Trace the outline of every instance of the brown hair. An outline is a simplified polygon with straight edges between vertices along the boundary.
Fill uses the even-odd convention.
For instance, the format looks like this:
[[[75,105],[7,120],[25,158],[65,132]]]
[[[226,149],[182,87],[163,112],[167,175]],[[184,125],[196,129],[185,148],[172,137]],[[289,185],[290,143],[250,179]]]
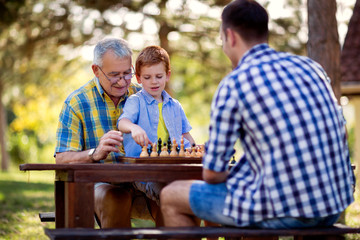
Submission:
[[[237,0],[228,4],[224,9],[222,15],[222,28],[226,37],[226,29],[231,28],[243,37],[246,41],[250,42],[255,41],[262,41],[267,40],[268,36],[268,15],[266,11],[260,4],[253,0]]]
[[[140,76],[141,72],[141,68],[144,66],[150,66],[163,62],[164,64],[166,73],[170,72],[170,61],[169,56],[165,49],[164,49],[159,46],[148,46],[141,51],[136,60],[135,66],[136,68],[136,76]]]

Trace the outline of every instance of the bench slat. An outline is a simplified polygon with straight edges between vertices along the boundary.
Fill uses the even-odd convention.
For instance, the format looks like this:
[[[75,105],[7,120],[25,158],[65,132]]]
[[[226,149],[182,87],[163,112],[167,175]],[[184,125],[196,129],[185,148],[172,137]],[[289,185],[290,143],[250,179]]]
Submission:
[[[41,222],[55,222],[55,212],[41,212],[43,213],[39,213],[39,217]]]
[[[243,228],[221,227],[172,227],[150,228],[134,228],[112,229],[86,229],[82,228],[72,229],[45,229],[45,234],[54,240],[71,239],[130,239],[134,238],[138,239],[151,238],[163,239],[172,238],[181,238],[185,239],[191,237],[197,238],[210,237],[224,237],[237,238],[242,236],[247,237],[284,236],[318,236],[322,235],[329,236],[348,234],[360,233],[360,228],[351,228],[347,226],[339,224],[337,224],[333,227],[323,228],[293,229],[257,229]]]

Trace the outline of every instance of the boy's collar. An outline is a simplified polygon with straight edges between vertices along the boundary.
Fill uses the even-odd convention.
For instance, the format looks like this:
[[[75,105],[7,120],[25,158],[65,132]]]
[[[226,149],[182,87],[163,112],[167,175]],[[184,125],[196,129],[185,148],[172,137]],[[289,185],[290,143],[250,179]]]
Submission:
[[[154,97],[149,94],[145,89],[142,89],[141,93],[143,94],[144,98],[148,104],[150,104],[154,101],[157,101]],[[162,92],[163,104],[166,104],[171,98],[171,97],[164,89]]]

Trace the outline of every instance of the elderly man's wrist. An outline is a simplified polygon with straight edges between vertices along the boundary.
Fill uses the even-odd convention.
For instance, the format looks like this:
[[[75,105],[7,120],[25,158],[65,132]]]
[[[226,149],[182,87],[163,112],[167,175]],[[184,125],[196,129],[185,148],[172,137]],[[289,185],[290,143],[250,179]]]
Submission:
[[[101,159],[97,159],[95,158],[96,148],[93,148],[89,150],[88,155],[89,156],[91,161],[94,162],[99,162],[100,160]]]

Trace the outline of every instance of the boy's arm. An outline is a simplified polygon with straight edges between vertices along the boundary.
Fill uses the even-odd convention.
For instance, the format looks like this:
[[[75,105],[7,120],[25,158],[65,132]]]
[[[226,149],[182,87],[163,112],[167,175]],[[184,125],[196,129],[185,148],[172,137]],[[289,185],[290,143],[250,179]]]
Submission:
[[[195,142],[190,133],[188,132],[186,133],[184,133],[183,136],[185,138],[189,141],[191,146],[194,144],[195,144]]]
[[[132,137],[136,143],[142,146],[150,144],[152,144],[152,143],[149,139],[145,131],[139,126],[133,123],[128,119],[126,118],[122,118],[118,123],[118,130],[124,133],[131,133]]]

